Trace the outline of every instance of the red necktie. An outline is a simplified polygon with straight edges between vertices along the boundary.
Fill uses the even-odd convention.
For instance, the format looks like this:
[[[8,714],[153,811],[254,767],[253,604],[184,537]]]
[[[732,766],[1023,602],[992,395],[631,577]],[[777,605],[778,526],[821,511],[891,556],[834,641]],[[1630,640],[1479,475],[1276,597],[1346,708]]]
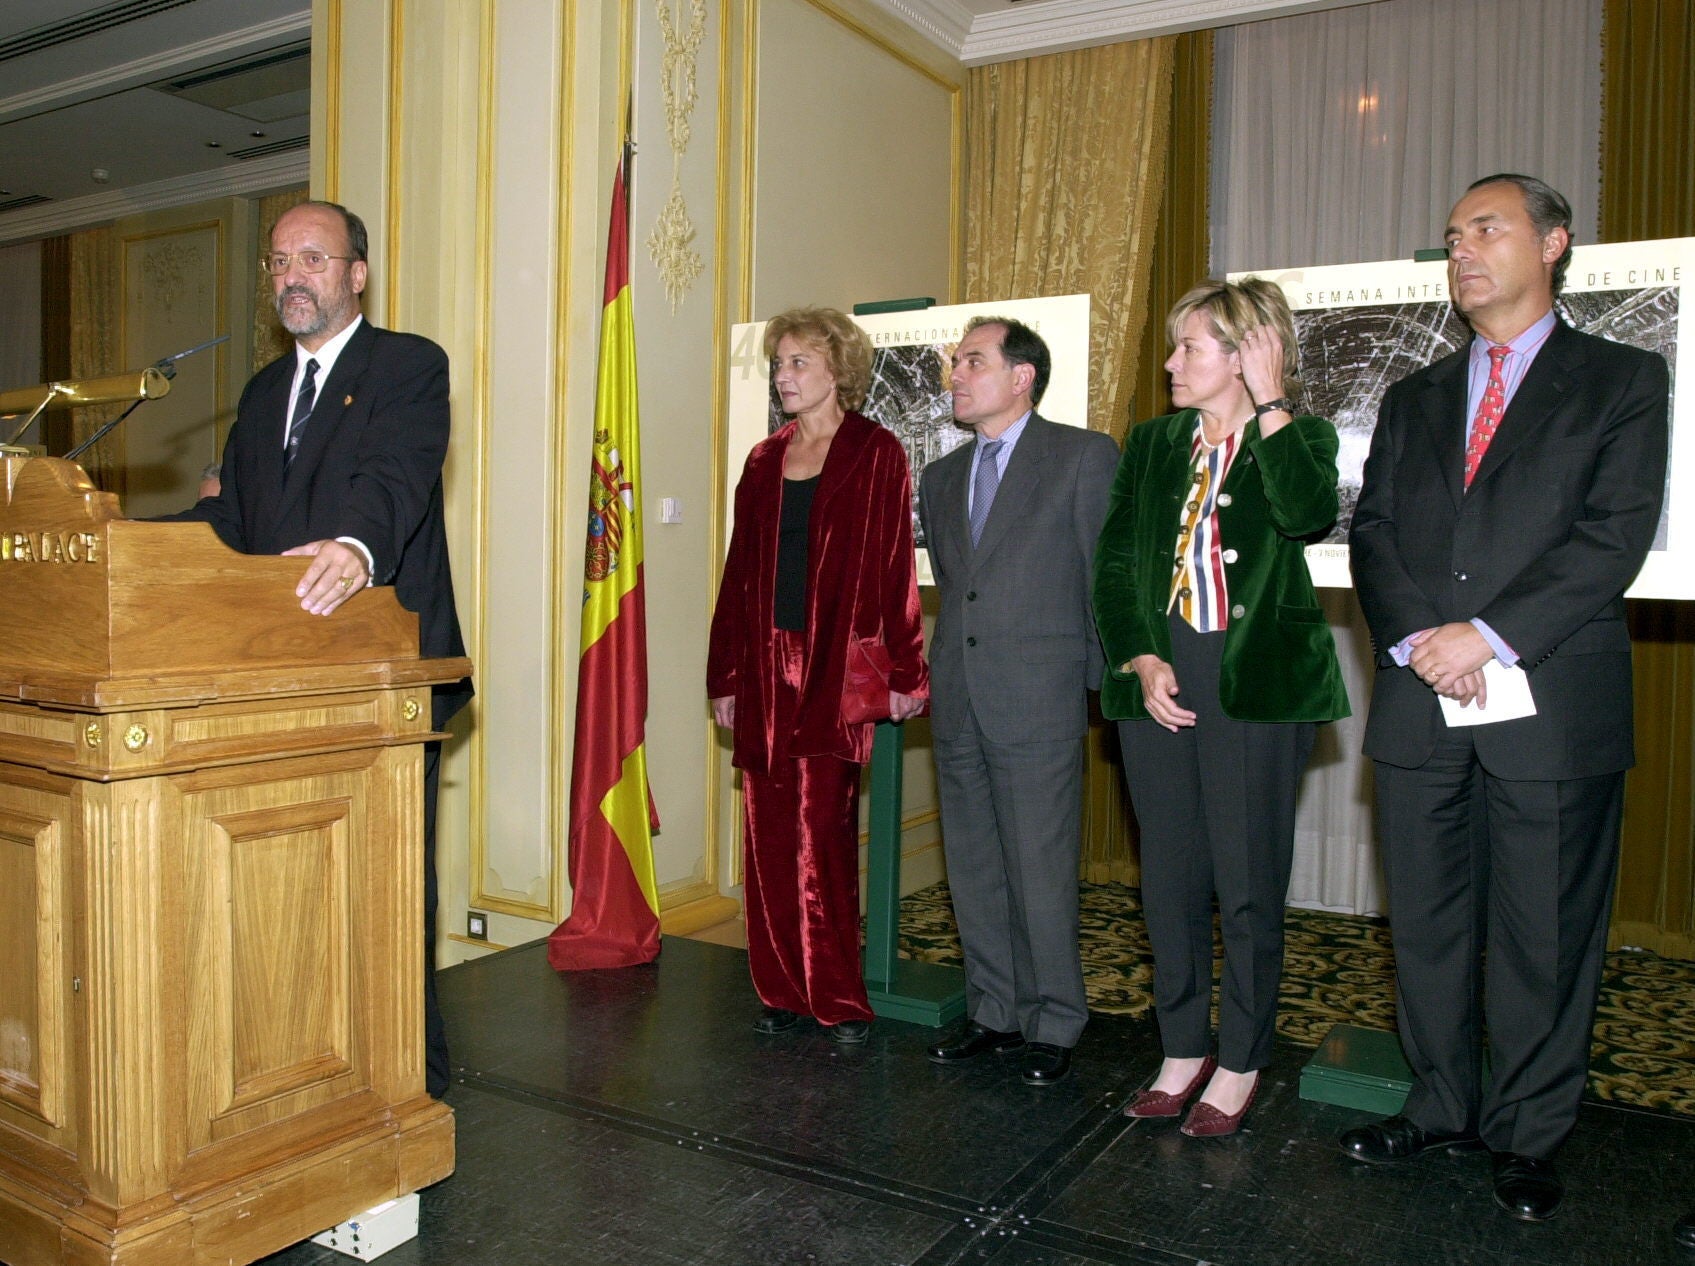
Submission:
[[[1472,425],[1470,438],[1465,455],[1464,484],[1469,487],[1503,416],[1505,407],[1505,394],[1503,376],[1503,364],[1510,350],[1508,346],[1491,346],[1488,350],[1491,363],[1487,384]]]

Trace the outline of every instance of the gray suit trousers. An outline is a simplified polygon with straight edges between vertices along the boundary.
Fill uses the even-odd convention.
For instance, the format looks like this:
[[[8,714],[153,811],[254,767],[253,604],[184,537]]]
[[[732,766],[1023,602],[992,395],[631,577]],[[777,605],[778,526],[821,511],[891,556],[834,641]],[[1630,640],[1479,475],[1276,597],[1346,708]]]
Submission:
[[[1021,1032],[1026,1040],[1071,1048],[1081,1033],[1088,1016],[1078,946],[1078,880],[1084,752],[1081,738],[1006,744],[988,740],[971,710],[957,736],[933,738],[949,881],[965,958],[967,1016],[990,1030]]]

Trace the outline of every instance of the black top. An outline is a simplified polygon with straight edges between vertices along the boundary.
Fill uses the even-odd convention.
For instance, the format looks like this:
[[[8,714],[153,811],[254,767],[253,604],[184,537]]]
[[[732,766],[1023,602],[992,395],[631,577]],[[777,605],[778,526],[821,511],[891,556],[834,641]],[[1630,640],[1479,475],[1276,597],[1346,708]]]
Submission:
[[[806,594],[808,567],[808,543],[810,514],[819,476],[801,480],[783,479],[773,610],[773,625],[779,629],[799,632],[805,629]]]

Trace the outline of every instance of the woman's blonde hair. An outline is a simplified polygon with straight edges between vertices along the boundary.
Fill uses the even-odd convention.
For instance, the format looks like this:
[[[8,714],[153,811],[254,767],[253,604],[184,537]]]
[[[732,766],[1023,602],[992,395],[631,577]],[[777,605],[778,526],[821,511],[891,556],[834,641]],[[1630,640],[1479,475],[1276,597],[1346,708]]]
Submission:
[[[768,359],[775,357],[778,344],[787,336],[823,353],[836,383],[839,402],[844,410],[858,410],[863,406],[871,381],[872,346],[865,332],[842,312],[826,307],[797,307],[781,313],[766,324],[763,348]]]
[[[1240,341],[1249,329],[1261,325],[1270,326],[1278,335],[1283,347],[1285,393],[1294,397],[1301,388],[1297,342],[1292,314],[1281,288],[1274,283],[1260,278],[1248,278],[1239,282],[1209,279],[1195,286],[1177,301],[1166,319],[1167,339],[1174,348],[1190,315],[1198,311],[1205,313],[1212,334],[1228,352],[1238,350]]]

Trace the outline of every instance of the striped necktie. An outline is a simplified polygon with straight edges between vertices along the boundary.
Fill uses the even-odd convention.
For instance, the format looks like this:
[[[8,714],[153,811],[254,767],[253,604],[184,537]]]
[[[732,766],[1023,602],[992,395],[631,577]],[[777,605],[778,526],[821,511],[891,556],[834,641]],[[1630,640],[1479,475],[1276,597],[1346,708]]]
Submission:
[[[315,404],[315,376],[319,365],[315,358],[308,358],[300,387],[295,398],[294,408],[285,443],[285,471],[295,458],[305,426],[309,420]]]

